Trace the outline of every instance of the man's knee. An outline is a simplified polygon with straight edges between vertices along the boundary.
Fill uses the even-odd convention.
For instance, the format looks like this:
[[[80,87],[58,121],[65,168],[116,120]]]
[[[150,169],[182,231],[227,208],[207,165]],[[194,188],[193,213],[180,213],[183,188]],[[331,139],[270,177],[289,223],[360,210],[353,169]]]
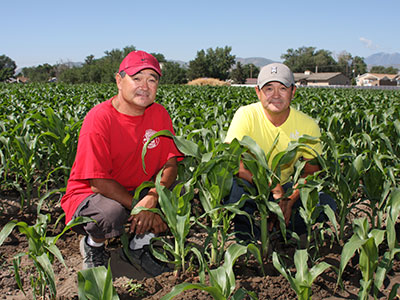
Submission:
[[[322,205],[329,205],[330,208],[335,212],[337,209],[337,204],[335,200],[329,195],[325,193],[321,192],[319,194],[319,204]]]

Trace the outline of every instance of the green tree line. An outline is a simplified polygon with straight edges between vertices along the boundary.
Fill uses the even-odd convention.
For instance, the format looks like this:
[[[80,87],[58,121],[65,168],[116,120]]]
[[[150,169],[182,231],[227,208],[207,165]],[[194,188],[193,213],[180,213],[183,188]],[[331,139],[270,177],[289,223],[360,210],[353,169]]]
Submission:
[[[244,83],[247,78],[256,78],[261,69],[253,64],[242,64],[236,61],[236,56],[231,53],[232,47],[227,46],[198,51],[196,57],[186,65],[182,65],[176,62],[168,61],[162,53],[152,53],[159,61],[162,67],[163,75],[161,79],[161,84],[184,84],[191,80],[204,77],[209,78],[216,78],[222,80],[231,80],[235,83]],[[33,67],[26,67],[22,69],[21,74],[32,82],[46,82],[55,77],[58,82],[73,83],[109,83],[113,82],[120,63],[129,52],[136,50],[136,46],[127,46],[121,50],[116,48],[105,52],[103,57],[97,59],[92,55],[88,55],[81,66],[72,66],[68,64],[58,64],[54,65],[46,64]],[[315,72],[340,72],[351,79],[367,72],[367,66],[362,57],[354,56],[347,52],[340,53],[335,61],[330,51],[322,49],[318,50],[314,47],[301,47],[297,49],[288,49],[286,53],[281,55],[284,64],[288,65],[294,72],[303,72],[308,70]],[[0,55],[0,81],[4,81],[15,76],[16,65],[14,61],[5,55]],[[374,73],[396,74],[398,69],[391,67],[375,66],[370,71]]]

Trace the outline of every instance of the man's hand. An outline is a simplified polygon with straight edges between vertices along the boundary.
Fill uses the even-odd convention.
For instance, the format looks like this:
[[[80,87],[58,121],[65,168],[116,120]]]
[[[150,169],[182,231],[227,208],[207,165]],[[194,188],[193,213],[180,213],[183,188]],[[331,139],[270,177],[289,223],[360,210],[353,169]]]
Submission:
[[[293,201],[289,198],[284,198],[280,200],[279,205],[282,211],[284,218],[286,226],[288,226],[291,216],[293,203],[292,205],[291,201]]]
[[[278,183],[271,191],[272,194],[274,199],[277,200],[283,198],[283,197],[285,193],[283,188],[281,184]]]
[[[293,200],[289,198],[281,198],[281,199],[278,204],[282,211],[284,218],[286,226],[288,226],[291,217],[293,202]],[[278,220],[276,215],[272,214],[269,219],[268,226],[268,231],[272,231],[273,228],[278,226]]]
[[[148,211],[143,210],[139,213],[130,217],[128,220],[131,224],[130,228],[130,232],[138,235],[143,234],[148,231],[153,227],[153,221],[156,215],[155,213]],[[153,194],[149,194],[144,197],[137,203],[135,207],[155,208],[157,204],[157,196]]]
[[[160,215],[156,214],[154,214],[153,224],[152,227],[151,231],[156,234],[163,232],[165,232],[168,228],[167,224],[163,221]]]
[[[286,226],[288,226],[291,216],[292,211],[292,207],[294,203],[296,200],[294,200],[290,198],[285,198],[285,192],[281,184],[278,183],[271,191],[272,195],[275,200],[279,200],[278,204],[282,211],[284,218]],[[272,231],[273,227],[279,225],[277,224],[278,220],[277,217],[274,213],[270,218],[268,228],[269,231]]]

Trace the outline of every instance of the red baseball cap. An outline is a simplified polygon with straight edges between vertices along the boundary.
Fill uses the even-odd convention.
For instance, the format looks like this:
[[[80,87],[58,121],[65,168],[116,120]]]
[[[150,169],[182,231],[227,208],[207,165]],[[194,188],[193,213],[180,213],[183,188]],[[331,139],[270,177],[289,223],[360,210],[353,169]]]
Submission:
[[[144,69],[152,69],[156,72],[161,76],[162,75],[161,70],[159,63],[156,58],[152,55],[146,52],[142,51],[132,51],[125,57],[121,63],[119,68],[119,72],[124,71],[131,76],[135,74]]]

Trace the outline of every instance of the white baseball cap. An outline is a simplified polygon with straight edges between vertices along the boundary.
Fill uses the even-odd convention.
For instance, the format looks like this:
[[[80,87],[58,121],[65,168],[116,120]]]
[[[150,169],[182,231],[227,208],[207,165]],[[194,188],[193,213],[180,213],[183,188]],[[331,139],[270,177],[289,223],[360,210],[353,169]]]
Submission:
[[[273,63],[263,66],[258,76],[257,83],[260,90],[265,84],[274,81],[276,81],[281,83],[288,87],[295,85],[294,76],[291,70],[285,65],[281,63]]]

